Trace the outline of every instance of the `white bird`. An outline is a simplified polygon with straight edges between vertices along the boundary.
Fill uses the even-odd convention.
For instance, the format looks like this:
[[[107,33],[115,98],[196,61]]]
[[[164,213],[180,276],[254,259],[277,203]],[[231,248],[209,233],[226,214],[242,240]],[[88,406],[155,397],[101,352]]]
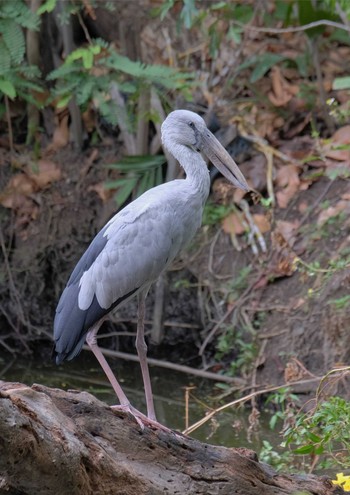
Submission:
[[[188,110],[176,110],[169,114],[161,128],[163,145],[179,162],[186,174],[186,178],[165,183],[149,190],[118,212],[98,233],[77,264],[71,275],[58,303],[54,324],[55,351],[57,365],[66,359],[71,360],[80,352],[85,340],[104,370],[118,398],[121,408],[130,412],[141,425],[147,420],[144,415],[132,407],[97,344],[97,332],[110,311],[133,297],[138,295],[138,317],[136,347],[140,362],[145,391],[148,421],[155,424],[156,418],[146,354],[147,348],[144,337],[145,298],[151,285],[171,264],[180,251],[191,241],[201,224],[204,205],[209,193],[210,183],[208,168],[200,153],[201,150],[231,183],[244,190],[249,190],[244,176],[228,153],[206,126],[205,121],[198,115]]]

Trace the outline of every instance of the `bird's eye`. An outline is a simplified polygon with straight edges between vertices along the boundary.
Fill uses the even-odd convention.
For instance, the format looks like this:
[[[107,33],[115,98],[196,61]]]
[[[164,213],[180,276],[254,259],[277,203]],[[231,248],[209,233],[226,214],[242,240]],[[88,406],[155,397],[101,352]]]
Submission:
[[[195,129],[195,125],[194,122],[191,121],[187,124],[193,129]]]

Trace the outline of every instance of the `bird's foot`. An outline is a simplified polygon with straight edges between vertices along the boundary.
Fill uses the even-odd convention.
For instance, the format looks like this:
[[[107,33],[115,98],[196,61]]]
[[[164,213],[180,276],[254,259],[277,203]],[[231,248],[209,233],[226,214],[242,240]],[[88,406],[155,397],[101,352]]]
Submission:
[[[132,415],[142,430],[144,430],[145,426],[155,429],[164,431],[168,433],[177,434],[176,432],[158,422],[157,420],[148,418],[148,417],[129,404],[125,405],[116,405],[110,406],[112,410],[117,410],[129,413]]]

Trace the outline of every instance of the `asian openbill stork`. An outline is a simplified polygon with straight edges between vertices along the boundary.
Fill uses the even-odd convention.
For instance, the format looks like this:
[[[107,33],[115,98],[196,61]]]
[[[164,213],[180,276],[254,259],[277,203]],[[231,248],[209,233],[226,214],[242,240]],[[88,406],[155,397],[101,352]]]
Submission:
[[[56,363],[73,359],[81,350],[85,340],[105,372],[119,400],[121,408],[130,412],[140,424],[156,422],[150,378],[146,356],[147,348],[144,337],[145,298],[151,285],[171,264],[180,251],[191,241],[201,224],[203,208],[209,193],[210,183],[208,168],[200,152],[204,153],[225,177],[234,185],[244,190],[249,190],[246,180],[232,158],[210,131],[200,116],[188,110],[176,110],[168,115],[161,128],[163,145],[179,162],[186,174],[186,178],[162,184],[147,191],[116,214],[95,237],[77,264],[71,275],[58,303],[54,324],[54,332]],[[138,317],[136,345],[141,367],[145,391],[148,418],[132,407],[97,344],[96,334],[109,312],[134,296],[138,296]]]

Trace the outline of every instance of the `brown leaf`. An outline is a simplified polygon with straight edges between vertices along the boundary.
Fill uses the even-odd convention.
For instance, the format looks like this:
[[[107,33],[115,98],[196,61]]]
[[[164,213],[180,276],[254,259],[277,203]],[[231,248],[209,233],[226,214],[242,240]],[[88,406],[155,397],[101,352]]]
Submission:
[[[48,147],[48,151],[55,151],[67,145],[69,141],[69,135],[68,120],[69,116],[67,112],[67,114],[63,115],[57,125],[54,132],[53,137],[52,143]]]
[[[345,146],[350,144],[350,125],[346,125],[338,129],[333,135],[330,141],[324,145],[324,153],[328,158],[339,161],[343,161],[350,162],[350,149],[337,149],[337,147]]]
[[[333,142],[339,144],[344,144],[342,145],[350,144],[350,125],[347,125],[340,128],[333,134],[332,139]]]
[[[255,223],[259,230],[262,234],[267,232],[270,231],[271,227],[270,221],[268,219],[266,215],[262,214],[254,214],[253,217]]]
[[[277,229],[281,234],[286,242],[291,248],[294,244],[296,239],[297,230],[300,224],[299,220],[295,220],[292,222],[287,221],[277,220],[276,225]]]
[[[299,167],[295,165],[291,164],[280,167],[278,171],[276,177],[276,185],[284,189],[278,191],[276,194],[278,205],[282,208],[286,208],[290,201],[294,196],[299,189],[300,184],[299,173]]]
[[[41,159],[37,164],[29,169],[27,168],[28,175],[35,184],[39,190],[45,188],[51,183],[60,180],[61,176],[61,170],[58,165],[53,162],[46,159]]]
[[[20,204],[24,197],[31,195],[35,189],[35,183],[26,175],[22,173],[18,173],[11,178],[8,183],[6,187],[0,196],[0,204],[7,208],[13,209],[17,208]]]
[[[88,191],[93,191],[97,193],[101,200],[105,203],[113,196],[114,192],[112,189],[107,189],[104,182],[100,182],[100,183],[95,184],[88,187]]]
[[[281,70],[278,66],[274,66],[270,71],[270,75],[272,86],[272,91],[268,93],[268,97],[271,102],[277,107],[284,106],[297,94],[299,90],[298,86],[290,84],[283,76]]]
[[[238,235],[243,233],[246,230],[243,224],[242,216],[235,212],[233,212],[223,219],[222,224],[222,228],[225,233],[230,234],[234,234]]]

